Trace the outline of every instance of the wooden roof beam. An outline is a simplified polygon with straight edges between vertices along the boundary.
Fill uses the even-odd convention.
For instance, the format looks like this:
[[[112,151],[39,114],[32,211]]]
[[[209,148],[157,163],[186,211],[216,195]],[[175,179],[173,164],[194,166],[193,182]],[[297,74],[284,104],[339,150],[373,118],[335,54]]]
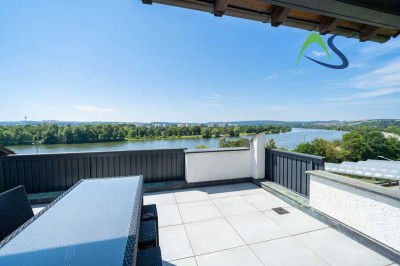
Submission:
[[[340,23],[340,19],[336,18],[328,17],[325,16],[321,18],[319,25],[319,33],[322,35],[329,33],[336,28],[336,26]]]
[[[368,25],[363,25],[360,30],[359,33],[359,40],[362,42],[369,40],[376,36],[379,30],[379,27]]]
[[[224,15],[225,11],[228,6],[229,2],[229,0],[215,0],[214,3],[214,16],[221,17]]]
[[[271,25],[275,27],[276,27],[282,24],[287,17],[290,11],[290,8],[283,7],[279,6],[274,6],[272,7],[271,18]]]

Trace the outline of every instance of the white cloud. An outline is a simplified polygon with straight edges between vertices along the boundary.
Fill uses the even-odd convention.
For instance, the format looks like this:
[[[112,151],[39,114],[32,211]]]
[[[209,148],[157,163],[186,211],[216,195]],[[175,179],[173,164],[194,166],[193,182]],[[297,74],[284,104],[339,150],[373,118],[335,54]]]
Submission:
[[[395,93],[400,92],[400,88],[382,88],[384,89],[380,89],[372,91],[361,93],[360,93],[356,95],[360,98],[369,98],[382,96]]]
[[[357,68],[363,68],[367,66],[368,64],[365,62],[349,62],[349,64],[348,69]]]
[[[328,55],[324,52],[316,51],[315,50],[311,52],[313,56],[318,57],[324,56]]]
[[[283,72],[286,74],[289,75],[302,75],[306,72],[306,68],[302,67],[298,67],[300,68],[290,69],[287,70]]]
[[[399,49],[400,47],[399,41],[395,40],[389,40],[389,41],[383,44],[377,43],[370,43],[370,45],[361,49],[360,52],[363,55],[374,56],[372,57],[377,56],[389,53],[393,51],[395,49]]]
[[[379,89],[387,87],[400,87],[400,58],[396,58],[398,59],[393,60],[385,65],[376,69],[365,74],[362,74],[350,79],[346,82],[339,84],[348,87],[360,89]]]
[[[334,86],[350,89],[364,90],[361,92],[355,93],[343,97],[327,99],[331,101],[340,100],[347,101],[345,100],[351,100],[357,98],[373,98],[392,94],[396,93],[400,93],[400,58],[397,58],[378,68],[367,73],[356,76],[344,82],[339,83]]]
[[[218,107],[222,105],[221,103],[220,103],[222,99],[223,101],[223,96],[222,96],[218,94],[214,94],[207,96],[203,97],[204,100],[201,102],[193,103],[193,105],[201,107]]]
[[[273,80],[278,78],[278,75],[276,74],[272,74],[267,76],[263,79],[268,81],[269,80]]]
[[[365,47],[360,49],[359,52],[358,57],[351,61],[353,61],[350,65],[349,67],[354,68],[363,68],[367,66],[370,66],[370,61],[377,57],[383,56],[387,54],[392,53],[397,49],[398,51],[400,48],[400,40],[394,40],[392,39],[387,42],[382,44],[378,43],[368,43],[368,46]]]
[[[362,98],[373,98],[387,95],[400,92],[400,88],[382,88],[384,89],[379,89],[366,92],[359,93],[343,97],[339,98],[332,98],[328,100],[332,101],[336,101],[338,100],[345,101],[352,100],[357,98],[361,99]]]
[[[212,95],[204,97],[204,99],[212,99],[213,100],[220,99],[223,97],[221,95],[217,94],[212,94]]]
[[[85,105],[77,105],[76,107],[79,111],[86,112],[100,112],[105,113],[116,112],[117,110],[113,108],[102,108],[97,106]]]

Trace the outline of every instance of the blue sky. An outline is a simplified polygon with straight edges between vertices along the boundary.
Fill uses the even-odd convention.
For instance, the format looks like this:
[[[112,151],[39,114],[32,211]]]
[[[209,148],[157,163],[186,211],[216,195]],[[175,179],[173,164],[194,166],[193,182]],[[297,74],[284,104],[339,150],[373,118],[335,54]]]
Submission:
[[[336,37],[335,44],[349,59],[350,67],[343,70],[334,70],[322,67],[303,57],[296,66],[297,55],[309,32],[285,27],[274,28],[267,24],[224,16],[219,18],[207,13],[159,5],[144,5],[138,0],[92,1],[34,1],[2,0],[0,6],[0,121],[22,120],[26,113],[29,120],[120,121],[170,121],[193,122],[246,120],[322,120],[335,119],[342,120],[388,118],[400,118],[400,39],[392,39],[384,45],[370,42],[362,43],[355,39]],[[320,47],[312,43],[304,54],[322,61],[329,62]],[[341,63],[333,53],[331,63]]]

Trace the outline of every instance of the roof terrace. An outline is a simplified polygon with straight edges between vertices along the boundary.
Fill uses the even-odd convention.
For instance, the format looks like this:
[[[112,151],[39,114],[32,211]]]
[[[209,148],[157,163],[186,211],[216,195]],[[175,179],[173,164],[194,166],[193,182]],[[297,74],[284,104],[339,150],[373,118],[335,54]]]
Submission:
[[[400,261],[400,229],[397,224],[400,219],[400,195],[398,190],[389,189],[323,171],[324,167],[323,158],[296,153],[264,149],[264,134],[260,133],[247,143],[245,148],[197,150],[175,150],[135,151],[23,156],[11,155],[1,158],[3,186],[13,184],[13,176],[26,185],[32,203],[38,204],[51,201],[63,187],[67,188],[86,175],[90,178],[113,176],[144,174],[144,205],[156,204],[158,211],[159,241],[164,265],[391,265]],[[35,214],[47,205],[34,205]],[[22,170],[26,178],[30,174],[30,178],[20,179]],[[48,165],[44,171],[41,165]],[[31,174],[29,169],[35,169]]]

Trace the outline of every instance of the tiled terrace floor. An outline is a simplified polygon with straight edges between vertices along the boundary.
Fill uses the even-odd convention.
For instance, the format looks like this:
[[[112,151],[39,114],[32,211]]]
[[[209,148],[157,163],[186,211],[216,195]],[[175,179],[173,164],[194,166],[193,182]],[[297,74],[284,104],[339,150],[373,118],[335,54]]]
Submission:
[[[250,183],[218,186],[158,193],[146,194],[144,198],[144,204],[157,204],[159,219],[160,244],[165,265],[192,266],[219,265],[238,265],[242,266],[283,265],[391,265],[390,261],[306,214],[300,211],[264,190]],[[271,209],[278,207],[284,207],[289,213],[281,216]]]

